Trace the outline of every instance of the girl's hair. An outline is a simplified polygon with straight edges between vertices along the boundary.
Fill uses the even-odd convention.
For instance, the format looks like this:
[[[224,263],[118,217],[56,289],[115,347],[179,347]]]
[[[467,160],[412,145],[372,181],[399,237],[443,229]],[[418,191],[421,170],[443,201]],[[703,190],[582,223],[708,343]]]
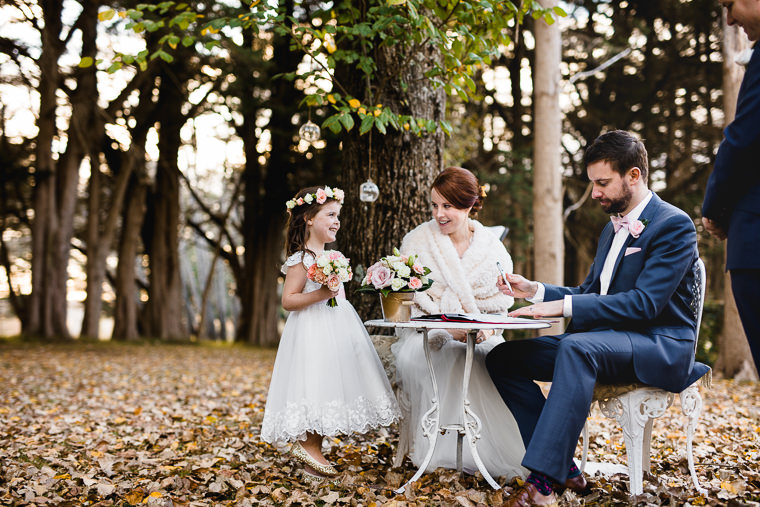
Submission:
[[[314,218],[321,208],[326,204],[333,201],[340,202],[339,200],[333,197],[328,197],[324,203],[320,204],[314,201],[309,204],[304,204],[296,206],[289,210],[289,216],[287,224],[286,243],[286,255],[289,256],[297,252],[301,252],[308,253],[316,257],[315,253],[308,249],[306,245],[309,238],[307,226],[308,221]],[[315,194],[317,190],[324,187],[314,186],[301,189],[294,197],[296,200],[310,194]]]
[[[439,192],[448,202],[458,209],[466,209],[471,207],[470,216],[476,217],[478,212],[482,207],[485,193],[474,174],[468,170],[460,167],[448,167],[437,176],[432,184],[432,188]]]

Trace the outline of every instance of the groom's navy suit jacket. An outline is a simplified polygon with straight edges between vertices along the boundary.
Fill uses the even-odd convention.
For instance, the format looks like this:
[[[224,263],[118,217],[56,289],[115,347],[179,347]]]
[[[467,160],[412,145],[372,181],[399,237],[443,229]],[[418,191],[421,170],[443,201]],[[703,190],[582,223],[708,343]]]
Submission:
[[[563,287],[546,284],[544,301],[561,299],[566,295],[572,295],[572,319],[566,332],[613,330],[626,333],[631,339],[635,374],[641,382],[673,392],[680,392],[707,372],[707,367],[694,361],[696,329],[696,303],[694,295],[695,267],[698,256],[695,227],[689,215],[653,195],[638,219],[648,223],[638,238],[628,236],[616,260],[607,295],[600,295],[600,275],[614,236],[612,224],[607,224],[601,235],[594,261],[584,282],[578,287]]]

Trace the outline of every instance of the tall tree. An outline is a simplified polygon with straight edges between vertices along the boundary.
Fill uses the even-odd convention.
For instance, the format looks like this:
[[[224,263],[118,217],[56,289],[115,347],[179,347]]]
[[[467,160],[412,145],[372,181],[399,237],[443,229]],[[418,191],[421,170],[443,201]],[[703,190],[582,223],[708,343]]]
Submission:
[[[561,51],[561,36],[558,24],[537,23],[535,27],[536,43],[535,73],[533,80],[535,103],[533,200],[534,228],[535,274],[536,278],[554,284],[563,284],[564,280],[563,268],[564,248],[562,213],[563,209],[561,160],[560,156],[562,120],[559,104]],[[551,8],[557,5],[557,1],[550,0],[544,5]]]
[[[38,60],[39,72],[38,90],[40,103],[37,125],[35,183],[35,216],[32,229],[33,239],[32,293],[30,297],[29,318],[24,332],[45,337],[70,337],[66,324],[68,268],[80,166],[84,157],[90,154],[91,129],[96,123],[94,98],[98,95],[94,69],[80,68],[75,71],[76,89],[66,89],[58,61],[77,29],[82,33],[82,57],[92,56],[96,25],[97,3],[89,0],[81,1],[82,9],[76,22],[65,33],[62,21],[63,2],[59,0],[42,0],[39,4],[42,14],[42,23],[37,23],[41,37],[41,52]],[[69,93],[71,105],[71,115],[65,136],[66,147],[60,157],[55,157],[52,146],[57,137],[58,112],[57,95],[60,89]]]

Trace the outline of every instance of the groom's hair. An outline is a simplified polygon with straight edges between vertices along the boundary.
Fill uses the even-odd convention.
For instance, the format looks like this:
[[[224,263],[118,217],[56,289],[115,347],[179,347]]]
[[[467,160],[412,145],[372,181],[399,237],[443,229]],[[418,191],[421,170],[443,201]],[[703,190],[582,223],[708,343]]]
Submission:
[[[598,136],[586,150],[584,156],[584,163],[586,167],[591,164],[600,161],[610,162],[611,167],[622,176],[633,167],[639,167],[642,178],[646,184],[648,177],[648,157],[646,149],[642,141],[629,132],[621,130],[614,130]]]

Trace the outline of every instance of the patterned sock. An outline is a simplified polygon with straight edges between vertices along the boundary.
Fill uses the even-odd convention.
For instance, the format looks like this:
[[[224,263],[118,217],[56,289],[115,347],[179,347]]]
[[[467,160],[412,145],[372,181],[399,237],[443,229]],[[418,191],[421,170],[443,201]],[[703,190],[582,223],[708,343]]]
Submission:
[[[531,472],[526,481],[534,485],[539,493],[546,496],[551,495],[553,491],[552,486],[552,479],[545,475],[538,472]]]
[[[568,479],[571,479],[577,477],[581,475],[581,472],[574,462],[573,462],[570,467],[568,474]]]

